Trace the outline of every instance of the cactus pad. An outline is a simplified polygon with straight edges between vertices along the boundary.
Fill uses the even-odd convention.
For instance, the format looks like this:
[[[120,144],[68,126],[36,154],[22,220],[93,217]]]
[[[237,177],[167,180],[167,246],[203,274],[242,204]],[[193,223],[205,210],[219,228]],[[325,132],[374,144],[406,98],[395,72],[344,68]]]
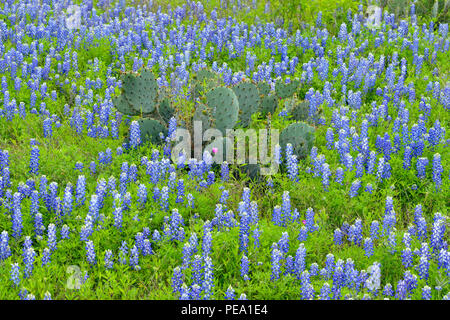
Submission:
[[[136,110],[131,107],[126,98],[124,95],[119,95],[121,96],[113,97],[112,100],[113,104],[116,109],[120,112],[127,115],[134,116],[139,114],[139,111]]]
[[[234,87],[233,90],[237,97],[239,102],[239,108],[240,112],[239,117],[240,122],[243,127],[247,127],[250,122],[252,114],[256,112],[258,109],[260,101],[259,92],[256,86],[249,82],[242,82]]]
[[[238,100],[236,96],[232,90],[226,87],[216,87],[207,93],[206,97],[208,106],[211,110],[214,121],[213,126],[226,134],[226,129],[232,129],[235,125],[238,119],[239,113],[239,104]]]
[[[273,114],[275,111],[277,107],[278,103],[277,99],[275,95],[271,95],[273,96],[267,96],[262,99],[260,107],[260,110],[263,115],[265,115],[269,113]]]
[[[118,105],[118,111],[120,109],[127,111],[121,104],[126,102],[129,108],[133,109],[135,112],[147,114],[153,112],[156,106],[158,98],[158,86],[155,78],[152,72],[145,68],[139,75],[132,73],[125,73],[122,78],[122,94],[123,98],[121,101],[117,101]]]
[[[167,130],[159,121],[152,119],[147,118],[143,118],[138,120],[139,126],[140,126],[141,138],[142,143],[144,143],[150,140],[153,144],[157,144],[161,142],[162,140],[160,136],[161,132],[164,136],[167,135]]]
[[[283,82],[285,81],[280,80],[276,83],[275,87],[275,91],[277,96],[282,99],[290,97],[295,93],[298,88],[300,83],[298,80],[294,80],[287,84]]]
[[[260,95],[267,96],[270,92],[270,85],[265,82],[259,82],[257,85],[257,87],[259,91]]]
[[[159,109],[159,113],[162,119],[167,125],[169,121],[175,113],[175,109],[170,105],[170,101],[167,97],[160,102]]]
[[[284,151],[287,144],[290,143],[293,147],[293,152],[299,159],[304,158],[308,155],[310,151],[313,146],[315,129],[307,124],[303,122],[297,122],[291,124],[282,131],[280,135],[280,145]]]
[[[201,104],[198,104],[193,116],[193,122],[196,121],[201,121],[202,123],[202,130],[203,132],[211,128],[213,120],[212,117],[211,111],[206,105],[199,103]]]
[[[295,106],[291,111],[292,117],[295,121],[304,121],[308,119],[309,113],[309,106],[307,102],[301,102]]]

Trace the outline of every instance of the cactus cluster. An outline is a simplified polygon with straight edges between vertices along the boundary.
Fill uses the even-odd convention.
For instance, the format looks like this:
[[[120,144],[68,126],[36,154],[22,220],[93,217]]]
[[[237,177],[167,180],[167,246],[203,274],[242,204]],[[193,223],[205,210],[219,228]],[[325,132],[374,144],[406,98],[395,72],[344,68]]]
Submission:
[[[200,70],[194,79],[191,93],[194,98],[196,106],[191,121],[201,121],[203,132],[210,128],[217,128],[226,136],[226,129],[232,129],[237,125],[247,128],[250,124],[253,113],[260,112],[264,115],[273,114],[277,107],[279,99],[284,99],[285,107],[295,121],[304,121],[308,119],[308,105],[305,101],[299,103],[293,96],[299,85],[297,79],[287,84],[280,81],[275,84],[275,94],[271,94],[270,86],[264,82],[256,84],[246,81],[242,82],[231,88],[216,85],[218,76],[209,70]],[[176,110],[171,106],[172,101],[167,93],[158,87],[155,77],[150,70],[144,69],[140,74],[130,73],[124,73],[122,77],[122,93],[112,101],[119,112],[129,115],[139,115],[143,117],[138,121],[140,129],[142,142],[150,141],[154,144],[160,143],[162,136],[167,135],[167,126],[170,118],[174,116]],[[314,141],[314,128],[303,122],[297,122],[290,125],[280,133],[280,147],[285,148],[288,143],[292,144],[295,155],[299,158],[305,158],[311,149]],[[214,147],[225,160],[227,155],[235,145],[224,136],[206,144],[204,149],[211,152]],[[243,169],[249,176],[256,177],[260,167],[252,164],[244,166]]]

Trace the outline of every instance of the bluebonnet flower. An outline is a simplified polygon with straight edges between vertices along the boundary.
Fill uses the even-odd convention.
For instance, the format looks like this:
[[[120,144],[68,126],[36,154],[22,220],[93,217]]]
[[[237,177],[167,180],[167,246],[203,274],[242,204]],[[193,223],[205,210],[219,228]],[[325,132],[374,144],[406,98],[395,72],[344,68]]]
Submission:
[[[310,266],[310,273],[311,277],[313,277],[319,274],[319,267],[317,263],[312,263]]]
[[[192,283],[194,284],[201,285],[202,283],[202,257],[199,255],[195,255],[193,260],[192,267]]]
[[[334,133],[332,128],[328,128],[326,134],[326,145],[329,150],[333,149],[334,143]]]
[[[119,249],[119,262],[124,265],[128,264],[127,263],[128,250],[128,246],[126,241],[122,241],[121,243],[121,247]]]
[[[394,292],[391,284],[389,283],[387,283],[384,287],[383,292],[382,292],[384,296],[391,297],[394,295]]]
[[[417,226],[417,236],[419,240],[423,240],[427,238],[427,226],[425,218],[421,217],[422,218],[419,218]]]
[[[286,256],[289,250],[289,235],[287,232],[283,232],[282,235],[282,236],[278,243],[278,247],[284,256]]]
[[[178,181],[177,188],[177,194],[176,203],[180,203],[183,202],[184,190],[184,181],[183,179],[179,179]]]
[[[83,168],[83,163],[78,161],[78,162],[75,163],[75,170],[79,170],[77,171],[82,172]]]
[[[130,251],[130,257],[129,262],[131,267],[135,270],[140,270],[139,261],[139,251],[136,245],[134,245]]]
[[[130,127],[130,143],[131,147],[136,148],[141,142],[140,131],[140,127],[138,122],[136,121],[132,121]]]
[[[352,198],[358,195],[358,191],[361,186],[361,181],[358,179],[356,179],[356,180],[352,182],[351,187],[349,193],[350,198]]]
[[[50,137],[53,135],[52,123],[52,119],[50,118],[46,118],[43,122],[43,133],[45,138]]]
[[[422,293],[422,299],[425,300],[431,300],[431,296],[432,296],[431,292],[431,288],[429,286],[425,286],[424,288],[423,286]]]
[[[391,254],[394,254],[396,250],[396,245],[397,245],[396,241],[396,237],[395,228],[393,228],[393,229],[389,231],[387,242],[389,247],[389,250]]]
[[[429,276],[429,268],[430,266],[428,258],[427,259],[426,255],[422,255],[420,258],[419,265],[417,266],[420,278],[421,279],[427,280]]]
[[[301,285],[302,299],[307,300],[313,299],[314,297],[314,290],[310,282],[310,275],[308,271],[306,270],[304,270],[301,275],[300,279],[301,281]]]
[[[282,220],[281,207],[277,205],[278,206],[275,206],[273,210],[272,221],[275,224],[273,225],[282,226]]]
[[[143,256],[145,256],[153,254],[153,249],[152,251],[151,243],[149,239],[144,239],[142,253]],[[184,232],[184,229],[183,230]]]
[[[281,251],[275,248],[275,249],[272,250],[271,259],[271,280],[274,281],[279,279],[281,271],[281,263],[282,255]]]
[[[205,257],[204,260],[204,279],[202,287],[203,291],[203,297],[205,300],[209,300],[213,295],[214,280],[213,267],[212,261],[211,257]]]
[[[123,219],[123,215],[122,210],[123,212],[122,202],[120,194],[116,194],[114,200],[114,208],[115,206],[113,213],[114,221],[114,225],[117,229],[121,230]]]
[[[342,184],[344,176],[344,172],[342,168],[340,167],[339,166],[336,170],[336,174],[335,181],[340,184]]]
[[[73,200],[71,190],[71,185],[69,184],[66,188],[64,192],[63,202],[63,206],[62,210],[64,215],[70,215],[72,211],[73,204]]]
[[[244,280],[248,280],[250,279],[248,275],[249,269],[249,261],[246,255],[244,254],[241,259],[241,277],[245,278],[244,279]]]
[[[421,157],[417,159],[416,168],[417,166],[417,174],[418,178],[423,179],[426,177],[426,166],[427,166],[429,162],[427,158]]]
[[[225,299],[228,300],[235,300],[235,291],[232,287],[231,284],[227,289],[225,293]]]
[[[322,184],[325,191],[328,191],[329,183],[329,177],[331,176],[331,172],[327,163],[324,163],[322,166]]]
[[[300,229],[299,234],[297,238],[300,242],[303,242],[307,240],[308,235],[308,231],[306,227],[304,226],[303,225]]]
[[[320,292],[320,300],[330,300],[330,293],[331,291],[330,286],[326,281],[322,286]]]
[[[39,172],[39,158],[40,154],[39,149],[37,146],[33,146],[31,150],[30,161],[30,172],[33,174],[37,175]]]
[[[443,174],[443,168],[441,164],[441,157],[439,153],[436,153],[433,157],[433,181],[435,182],[436,190],[439,190],[441,187],[442,182],[441,177],[442,172]]]
[[[409,232],[405,232],[403,238],[403,242],[405,246],[405,247],[410,248],[411,246],[411,234]]]
[[[406,146],[404,154],[403,163],[403,167],[404,169],[408,169],[410,168],[412,155],[412,150],[410,146]]]
[[[408,268],[412,266],[413,257],[412,256],[412,252],[410,248],[405,248],[402,252],[402,263],[405,268]]]
[[[277,165],[281,165],[282,161],[282,156],[281,147],[278,143],[274,148],[274,161]]]
[[[42,236],[43,234],[44,227],[43,222],[43,218],[41,213],[36,213],[34,222],[35,232],[36,236]]]
[[[20,267],[18,263],[12,263],[11,266],[10,276],[11,276],[10,280],[12,281],[14,286],[17,287],[19,286],[21,280],[20,277]]]
[[[194,196],[190,193],[188,193],[186,197],[188,201],[187,205],[185,206],[192,208],[190,209],[194,209]]]
[[[12,223],[12,228],[13,232],[12,234],[14,238],[18,238],[21,236],[23,228],[22,218],[21,207],[21,194],[17,192],[15,192],[13,198],[13,204]]]
[[[312,232],[318,230],[318,227],[315,223],[314,219],[315,215],[314,211],[311,207],[306,210],[305,221],[305,225],[308,230],[308,232]]]
[[[297,182],[298,180],[298,162],[297,157],[296,155],[292,155],[288,158],[287,159],[287,166],[288,176],[291,181]]]
[[[105,255],[104,260],[105,268],[108,269],[112,269],[113,267],[114,262],[113,261],[113,255],[112,251],[108,249],[108,250],[105,251]]]
[[[302,274],[306,267],[306,249],[303,243],[301,243],[298,249],[297,249],[294,261],[294,271],[297,277],[297,279],[300,279],[301,274]]]
[[[204,234],[202,244],[202,252],[204,257],[206,257],[210,255],[212,246],[212,235],[210,231],[209,231]]]
[[[79,175],[78,178],[76,188],[76,202],[78,206],[80,206],[84,205],[85,201],[86,183],[85,176],[83,175]]]
[[[24,278],[28,278],[31,277],[32,273],[33,273],[34,265],[36,254],[35,250],[31,247],[30,247],[26,249],[24,253],[24,261],[25,267],[24,274]]]
[[[50,263],[51,255],[51,250],[49,248],[45,248],[43,251],[42,262],[42,266],[45,266]]]
[[[138,190],[138,201],[141,206],[141,207],[145,207],[145,205],[147,201],[147,189],[145,185],[144,184],[140,184]]]
[[[414,214],[414,222],[418,227],[419,225],[419,221],[421,217],[422,219],[422,206],[423,205],[419,204],[415,207]]]
[[[438,252],[445,247],[444,242],[445,235],[446,231],[445,221],[443,217],[439,219],[435,219],[437,220],[433,223],[432,233],[430,239],[430,244],[436,254]]]
[[[342,231],[338,228],[334,230],[334,241],[335,245],[342,245],[343,241],[343,235]]]
[[[57,246],[56,230],[56,226],[53,224],[49,224],[48,227],[48,245],[50,249],[52,252],[56,250]]]
[[[365,238],[364,242],[364,246],[365,254],[367,257],[371,257],[374,253],[373,243],[371,238]]]
[[[87,241],[86,242],[86,254],[87,260],[90,265],[95,265],[96,263],[96,257],[94,245],[92,241],[93,240],[89,240]]]
[[[183,280],[183,274],[179,266],[173,269],[172,283],[173,293],[180,293],[181,295]]]
[[[333,273],[333,271],[335,268],[335,258],[333,254],[329,253],[326,257],[325,266],[326,273],[325,276],[326,279],[330,279]]]

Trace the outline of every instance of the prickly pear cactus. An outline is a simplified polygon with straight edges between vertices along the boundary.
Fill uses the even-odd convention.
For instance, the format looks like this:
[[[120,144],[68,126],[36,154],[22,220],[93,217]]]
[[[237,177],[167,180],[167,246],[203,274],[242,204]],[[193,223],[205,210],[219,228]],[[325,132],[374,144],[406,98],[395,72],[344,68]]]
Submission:
[[[270,93],[270,85],[265,82],[259,82],[257,85],[258,90],[261,95],[266,96]]]
[[[211,71],[206,69],[202,69],[194,76],[194,80],[192,86],[192,96],[194,100],[195,100],[200,97],[206,92],[218,85],[219,81],[217,80],[219,79],[217,74]]]
[[[139,75],[132,73],[125,73],[122,80],[122,93],[132,109],[145,114],[153,112],[158,102],[158,86],[155,77],[151,71],[145,68]]]
[[[268,114],[269,113],[273,114],[274,113],[276,109],[278,104],[277,97],[274,95],[270,96],[268,96],[264,97],[261,101],[260,108],[260,112],[264,115]]]
[[[280,145],[284,153],[287,144],[290,143],[293,147],[293,152],[299,159],[304,158],[308,155],[310,151],[313,146],[315,129],[307,124],[303,122],[297,122],[291,124],[282,131],[280,135]]]
[[[205,105],[201,103],[200,102],[197,106],[193,116],[193,122],[197,121],[201,121],[202,123],[202,128],[203,132],[211,128],[213,121],[211,110]]]
[[[164,98],[160,103],[158,107],[159,114],[166,124],[168,124],[171,117],[172,118],[173,117],[175,113],[175,109],[171,106],[169,98]]]
[[[294,98],[287,98],[284,102],[284,108],[288,113],[292,112],[292,111],[296,105],[297,100]]]
[[[206,81],[207,82],[213,81],[217,80],[217,74],[209,70],[205,69],[200,69],[195,76],[195,81],[202,83]]]
[[[287,84],[282,80],[279,80],[275,85],[275,91],[278,98],[284,99],[290,97],[295,93],[298,88],[300,83],[299,80],[291,80],[291,82]]]
[[[112,100],[113,104],[116,109],[120,112],[127,115],[134,116],[139,114],[140,112],[137,110],[133,109],[128,101],[124,95],[119,95],[121,96],[113,97]]]
[[[249,82],[241,82],[236,86],[232,88],[237,97],[239,102],[239,117],[240,123],[243,127],[247,127],[250,123],[251,117],[258,109],[260,103],[260,99],[259,92],[256,86]]]
[[[226,87],[216,87],[207,93],[206,98],[208,107],[212,110],[212,116],[214,120],[213,126],[218,129],[224,134],[226,134],[226,129],[232,129],[235,125],[238,119],[239,113],[239,104],[238,100],[236,96],[232,90]]]
[[[154,111],[158,101],[158,86],[155,78],[152,72],[145,68],[139,75],[134,73],[125,73],[122,77],[122,91],[120,96],[113,98],[113,104],[119,112],[129,115],[148,114]]]
[[[161,133],[165,136],[168,132],[166,127],[162,125],[159,121],[152,119],[147,119],[143,118],[145,119],[139,119],[138,121],[140,128],[141,135],[141,139],[142,143],[145,143],[146,141],[150,141],[154,144],[158,144],[162,141],[161,137]]]
[[[309,113],[309,106],[307,102],[300,102],[291,110],[292,118],[296,121],[304,121],[308,119]]]

